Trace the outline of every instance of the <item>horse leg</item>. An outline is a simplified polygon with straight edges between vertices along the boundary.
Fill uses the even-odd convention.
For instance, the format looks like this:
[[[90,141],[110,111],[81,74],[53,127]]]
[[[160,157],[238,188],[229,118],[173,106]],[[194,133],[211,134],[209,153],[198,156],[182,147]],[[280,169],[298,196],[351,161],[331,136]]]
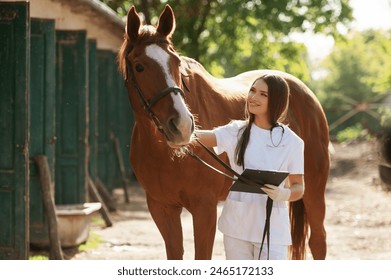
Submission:
[[[312,255],[315,260],[325,260],[327,251],[326,236],[326,232],[324,227],[325,213],[326,206],[324,193],[317,189],[310,191],[309,188],[306,188],[306,192],[303,198],[303,200],[306,210],[307,217],[310,229],[309,245]]]
[[[152,217],[160,232],[164,240],[166,249],[166,255],[168,260],[179,260],[183,259],[184,250],[183,247],[183,237],[181,221],[180,216],[182,211],[182,207],[162,204],[162,203],[153,199],[147,195],[147,204]]]
[[[195,260],[210,260],[212,257],[213,248],[216,230],[217,208],[217,202],[208,201],[204,197],[199,204],[193,207],[189,210],[193,217],[194,238],[195,254]]]

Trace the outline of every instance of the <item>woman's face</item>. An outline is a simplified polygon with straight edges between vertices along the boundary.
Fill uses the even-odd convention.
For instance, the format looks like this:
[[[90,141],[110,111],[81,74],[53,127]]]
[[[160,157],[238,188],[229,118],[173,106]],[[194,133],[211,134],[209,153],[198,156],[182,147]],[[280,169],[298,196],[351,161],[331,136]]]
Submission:
[[[263,116],[261,115],[267,116],[268,108],[268,87],[264,80],[260,79],[261,80],[257,80],[251,88],[248,95],[248,108],[249,112],[257,116]]]

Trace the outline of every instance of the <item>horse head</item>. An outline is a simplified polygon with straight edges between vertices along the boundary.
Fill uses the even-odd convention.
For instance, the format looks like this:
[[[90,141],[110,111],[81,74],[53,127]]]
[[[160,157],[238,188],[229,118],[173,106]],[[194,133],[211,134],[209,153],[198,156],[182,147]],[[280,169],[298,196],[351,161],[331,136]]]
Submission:
[[[146,116],[153,121],[158,129],[165,137],[168,145],[172,147],[177,147],[189,143],[194,129],[194,119],[187,106],[184,100],[184,92],[181,87],[182,83],[182,78],[180,70],[181,58],[175,51],[171,41],[171,37],[175,29],[175,16],[170,6],[167,4],[159,19],[158,24],[155,26],[141,24],[141,19],[133,5],[128,14],[124,42],[120,50],[118,57],[120,68],[125,78],[131,104],[137,120]]]

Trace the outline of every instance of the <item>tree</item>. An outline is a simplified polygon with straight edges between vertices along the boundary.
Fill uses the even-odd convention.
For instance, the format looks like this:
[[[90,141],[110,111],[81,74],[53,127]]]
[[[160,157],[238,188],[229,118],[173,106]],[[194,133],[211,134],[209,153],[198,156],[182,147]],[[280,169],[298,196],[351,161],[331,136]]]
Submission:
[[[374,134],[378,132],[382,125],[381,121],[382,115],[390,114],[382,104],[386,96],[391,95],[391,60],[389,54],[391,47],[391,30],[387,31],[380,31],[371,30],[360,33],[358,32],[351,33],[346,39],[337,42],[332,52],[323,63],[328,73],[326,77],[319,81],[321,92],[319,96],[323,105],[326,109],[326,113],[329,120],[330,127],[335,134],[349,127],[356,126],[358,123],[363,128],[367,129]]]
[[[347,24],[352,18],[352,12],[347,0],[308,0],[304,1],[294,0],[184,0],[169,1],[147,0],[137,0],[132,3],[144,14],[147,23],[155,23],[166,2],[171,5],[177,17],[177,28],[173,38],[174,43],[182,54],[194,58],[203,64],[213,74],[219,76],[231,76],[244,71],[263,68],[271,68],[286,71],[296,75],[307,82],[310,76],[306,61],[306,50],[305,45],[288,41],[286,36],[292,31],[310,31],[318,33],[337,35],[337,24]],[[125,15],[130,5],[129,1],[119,0],[102,0],[121,15]]]

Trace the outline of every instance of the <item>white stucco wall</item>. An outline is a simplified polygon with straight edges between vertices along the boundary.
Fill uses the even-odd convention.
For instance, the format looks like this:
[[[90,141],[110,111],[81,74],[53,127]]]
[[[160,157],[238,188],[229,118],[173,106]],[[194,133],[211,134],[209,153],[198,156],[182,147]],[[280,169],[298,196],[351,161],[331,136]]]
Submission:
[[[95,39],[97,42],[97,48],[111,50],[116,52],[122,43],[124,30],[125,26],[119,18],[115,18],[114,13],[105,6],[97,1],[95,0],[31,0],[22,2],[30,2],[30,16],[33,18],[38,18],[55,19],[55,28],[58,30],[86,30],[88,39]],[[15,2],[15,0],[0,0],[2,1]],[[95,8],[100,5],[102,5],[102,9]]]

